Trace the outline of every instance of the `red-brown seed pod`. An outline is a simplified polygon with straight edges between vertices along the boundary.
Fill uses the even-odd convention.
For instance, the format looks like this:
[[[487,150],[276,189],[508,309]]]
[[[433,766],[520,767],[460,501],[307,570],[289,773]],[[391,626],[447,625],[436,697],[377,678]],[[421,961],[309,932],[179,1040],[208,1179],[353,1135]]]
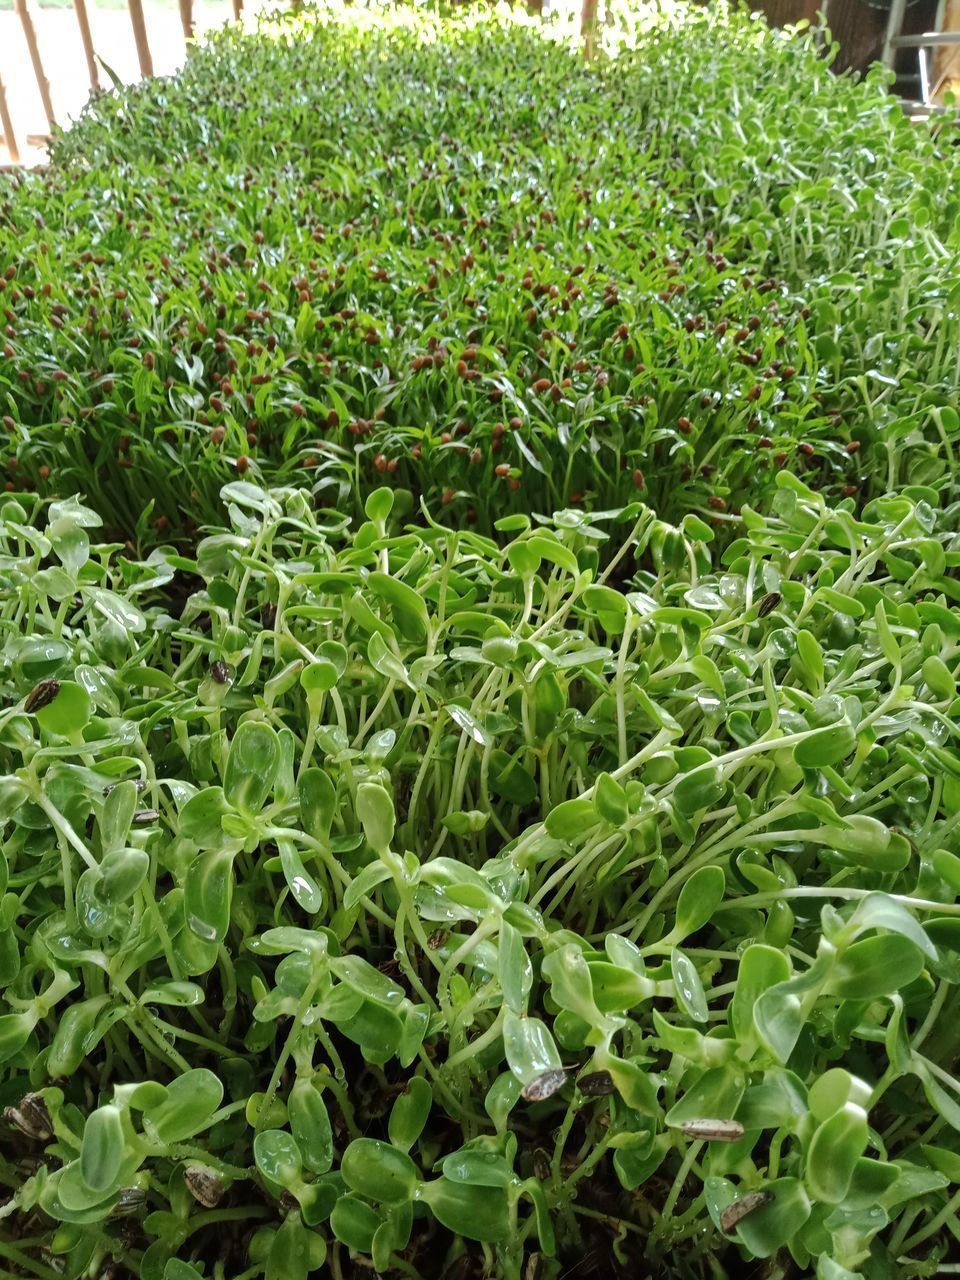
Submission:
[[[800,442],[797,447],[799,452],[800,452],[807,456],[812,456],[815,452],[814,446],[808,442]]]
[[[788,454],[785,452],[780,452],[774,455],[774,461],[777,466],[780,467],[784,466],[788,459]]]
[[[50,467],[44,464],[39,467],[38,472],[39,477],[44,480],[48,479],[50,475]]]
[[[859,451],[861,447],[861,442],[857,440],[850,440],[845,447],[846,452],[851,455]]]
[[[501,463],[496,466],[495,473],[498,477],[503,478],[509,476],[511,469],[509,464]]]
[[[714,510],[723,511],[727,509],[727,503],[723,498],[717,495],[710,495],[707,500],[709,506]]]
[[[381,474],[386,470],[387,460],[386,456],[382,453],[377,453],[373,460],[375,469]]]
[[[470,453],[470,463],[475,466],[481,464],[483,455],[479,448],[474,448]]]
[[[692,423],[690,419],[686,417],[680,417],[677,421],[677,426],[679,431],[684,434],[690,434],[692,427]]]
[[[210,430],[210,440],[214,445],[218,445],[222,443],[225,437],[225,428],[221,426],[216,426]]]
[[[441,497],[442,503],[445,505],[449,505],[456,498],[456,491],[448,487],[443,490]]]
[[[249,467],[249,461],[248,457],[244,455],[239,455],[236,460],[236,470],[242,474],[246,472]]]

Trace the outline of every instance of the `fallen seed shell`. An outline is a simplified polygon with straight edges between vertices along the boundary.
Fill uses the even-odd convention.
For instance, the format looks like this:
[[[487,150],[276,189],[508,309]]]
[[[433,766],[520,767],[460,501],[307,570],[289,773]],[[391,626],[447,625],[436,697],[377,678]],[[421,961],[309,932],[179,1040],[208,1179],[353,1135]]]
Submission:
[[[524,1100],[534,1102],[544,1101],[558,1091],[566,1082],[568,1074],[564,1068],[550,1070],[540,1075],[525,1086],[521,1095]]]
[[[707,1119],[693,1119],[680,1126],[684,1134],[690,1137],[711,1141],[732,1142],[738,1141],[744,1134],[744,1128],[740,1123],[734,1120]]]
[[[587,1096],[606,1096],[615,1092],[616,1087],[609,1071],[602,1070],[580,1077],[577,1081],[577,1086],[581,1093]]]
[[[137,793],[143,792],[147,786],[146,781],[138,778],[134,783]],[[107,785],[103,789],[103,795],[107,797],[120,783],[116,782]]]
[[[27,1136],[36,1140],[46,1140],[52,1135],[53,1129],[51,1118],[43,1098],[37,1093],[28,1093],[21,1100],[17,1107],[9,1106],[5,1108],[3,1114],[5,1119]]]
[[[768,1191],[758,1191],[749,1193],[726,1207],[720,1214],[720,1221],[721,1229],[726,1233],[731,1233],[742,1220],[750,1214],[774,1201],[774,1194]]]
[[[131,1187],[121,1190],[118,1201],[111,1213],[112,1218],[134,1215],[146,1203],[146,1194],[143,1189],[136,1187]]]
[[[779,606],[782,601],[782,595],[778,592],[769,592],[762,600],[758,609],[758,619],[766,616]]]
[[[24,701],[24,711],[28,714],[33,714],[51,703],[58,696],[61,686],[58,680],[51,678],[41,680],[36,684],[26,697]]]
[[[226,1188],[223,1182],[213,1170],[203,1166],[194,1166],[186,1169],[184,1173],[184,1180],[191,1194],[198,1203],[208,1208],[215,1208],[220,1202],[225,1194]]]

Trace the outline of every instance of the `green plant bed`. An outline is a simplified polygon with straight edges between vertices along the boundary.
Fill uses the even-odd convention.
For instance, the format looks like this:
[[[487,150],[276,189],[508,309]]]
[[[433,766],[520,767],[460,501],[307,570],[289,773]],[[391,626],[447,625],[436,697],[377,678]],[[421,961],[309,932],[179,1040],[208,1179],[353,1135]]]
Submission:
[[[0,370],[6,486],[0,501],[0,1273],[48,1280],[306,1280],[307,1276],[559,1280],[589,1266],[616,1277],[919,1280],[952,1265],[960,1174],[958,660],[957,163],[944,126],[909,126],[877,71],[861,83],[832,75],[823,34],[770,32],[743,13],[660,4],[605,30],[589,66],[556,30],[507,11],[347,7],[265,20],[256,38],[226,31],[193,52],[183,73],[99,98],[57,146],[48,173],[6,178],[0,196]]]
[[[545,526],[506,520],[506,551],[472,533],[403,527],[380,489],[355,533],[317,519],[301,491],[227,487],[231,526],[202,540],[192,560],[161,549],[139,562],[96,543],[97,517],[73,501],[54,507],[43,535],[18,500],[3,505],[7,706],[0,727],[5,856],[2,1046],[8,1169],[26,1169],[4,1214],[3,1257],[39,1275],[41,1246],[77,1277],[108,1256],[139,1277],[305,1276],[324,1261],[348,1275],[354,1250],[385,1274],[562,1274],[585,1249],[608,1248],[611,1271],[715,1275],[782,1252],[822,1276],[918,1274],[945,1249],[945,1197],[958,1160],[952,1013],[957,1003],[956,710],[955,509],[938,518],[922,492],[878,500],[859,518],[783,477],[769,517],[749,516],[742,537],[714,560],[708,526],[671,529],[638,505],[613,520],[568,512]],[[619,552],[604,581],[597,548],[608,537]]]
[[[669,519],[763,505],[784,466],[833,495],[867,498],[906,481],[950,486],[957,433],[955,160],[930,131],[908,124],[876,75],[865,85],[832,76],[811,37],[768,36],[757,21],[689,12],[639,35],[639,48],[586,66],[576,51],[521,19],[464,11],[453,17],[360,9],[266,22],[258,38],[228,30],[196,51],[183,74],[102,97],[56,146],[50,172],[9,182],[2,209],[5,336],[0,376],[7,467],[46,496],[80,491],[123,537],[191,528],[220,517],[219,488],[240,473],[267,483],[298,483],[334,507],[362,498],[386,478],[488,534],[497,515],[578,505],[606,509],[642,496]],[[711,85],[706,100],[689,101],[689,84]]]

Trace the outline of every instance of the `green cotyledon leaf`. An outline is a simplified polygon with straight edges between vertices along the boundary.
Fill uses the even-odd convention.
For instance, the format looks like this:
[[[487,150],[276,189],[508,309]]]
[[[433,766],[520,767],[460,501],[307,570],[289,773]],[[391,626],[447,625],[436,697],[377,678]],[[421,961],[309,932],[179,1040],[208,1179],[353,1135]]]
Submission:
[[[248,719],[240,725],[231,742],[224,773],[224,795],[228,803],[245,814],[257,814],[263,807],[272,791],[280,765],[281,751],[279,739],[274,729],[266,723]]]

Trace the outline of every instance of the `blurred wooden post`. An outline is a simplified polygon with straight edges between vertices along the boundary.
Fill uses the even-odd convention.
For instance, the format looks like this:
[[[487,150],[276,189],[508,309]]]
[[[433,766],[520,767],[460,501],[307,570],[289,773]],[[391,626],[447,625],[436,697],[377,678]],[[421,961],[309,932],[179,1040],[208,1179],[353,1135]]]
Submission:
[[[92,92],[99,92],[100,86],[99,75],[86,5],[86,0],[73,0],[88,70]]]
[[[128,4],[141,73],[145,79],[153,76],[153,65],[147,35],[142,0],[128,0]]]
[[[239,22],[242,18],[243,4],[243,0],[232,0],[233,7],[234,19]]]
[[[8,106],[5,88],[0,78],[0,123],[2,123],[5,143],[11,162],[18,165],[20,159],[19,150]]]
[[[14,4],[23,29],[48,125],[51,131],[56,127],[56,122],[51,99],[49,86],[44,70],[31,14],[26,0],[14,0]]]
[[[529,13],[533,16],[538,16],[542,17],[543,4],[543,0],[527,0],[527,8]]]
[[[960,50],[955,46],[945,46],[934,51],[932,79],[935,97],[942,97],[943,92],[948,90],[956,93],[960,79]],[[941,29],[945,32],[960,32],[960,0],[947,0],[943,7],[943,18]]]
[[[595,49],[595,39],[597,19],[598,0],[583,0],[581,15],[581,34],[584,56],[587,60],[592,59]]]
[[[188,41],[194,38],[193,0],[179,0],[179,8],[184,38]]]

